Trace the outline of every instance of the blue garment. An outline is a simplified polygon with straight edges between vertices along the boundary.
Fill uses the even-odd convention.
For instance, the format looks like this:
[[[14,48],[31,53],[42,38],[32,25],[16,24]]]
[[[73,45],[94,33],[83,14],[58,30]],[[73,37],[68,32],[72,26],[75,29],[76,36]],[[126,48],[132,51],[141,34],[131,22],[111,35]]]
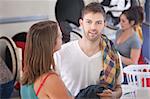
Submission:
[[[9,99],[13,91],[14,87],[14,80],[12,80],[8,82],[3,84],[0,84],[0,99]]]
[[[142,55],[147,58],[148,60],[150,60],[150,47],[149,46],[150,45],[150,26],[143,23],[142,25],[143,39],[145,40],[143,41],[143,45],[142,45]],[[149,21],[150,21],[150,17],[149,17]],[[149,0],[146,0],[150,2]],[[150,3],[149,3],[149,6],[150,6]],[[146,21],[146,22],[148,22]],[[150,22],[149,23],[150,24]],[[149,16],[150,16],[150,15]]]
[[[34,89],[34,84],[29,84],[31,85],[25,85],[21,86],[21,99],[28,99],[26,98],[31,99],[38,99],[38,97],[37,97],[35,92]]]
[[[146,18],[145,23],[146,21],[149,25],[150,23],[150,8],[149,10],[150,6],[150,0],[145,0],[145,7],[144,5],[145,9],[144,7],[145,13],[145,20]]]

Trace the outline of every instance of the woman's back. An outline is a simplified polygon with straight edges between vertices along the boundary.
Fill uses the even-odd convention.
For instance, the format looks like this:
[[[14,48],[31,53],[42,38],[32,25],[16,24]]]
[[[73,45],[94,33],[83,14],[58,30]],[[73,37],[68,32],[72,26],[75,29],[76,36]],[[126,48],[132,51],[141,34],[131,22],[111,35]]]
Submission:
[[[66,88],[65,87],[65,86],[59,76],[54,72],[51,72],[44,74],[37,79],[34,83],[34,84],[27,85],[23,85],[21,89],[21,96],[23,97],[28,97],[32,99],[37,99],[39,98],[48,99],[52,98],[57,99],[65,99],[72,98],[70,97],[72,96],[68,97],[69,95]],[[22,98],[24,99],[26,98]]]

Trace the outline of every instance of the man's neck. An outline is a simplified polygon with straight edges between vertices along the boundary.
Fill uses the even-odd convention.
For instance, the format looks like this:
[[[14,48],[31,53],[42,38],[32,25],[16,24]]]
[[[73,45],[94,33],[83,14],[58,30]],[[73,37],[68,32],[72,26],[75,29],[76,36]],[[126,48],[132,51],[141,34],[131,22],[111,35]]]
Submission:
[[[98,40],[94,42],[95,41],[90,41],[86,39],[83,38],[79,40],[79,45],[81,49],[86,55],[90,57],[91,56],[95,55],[96,53],[100,51],[100,47],[99,46],[100,40]]]

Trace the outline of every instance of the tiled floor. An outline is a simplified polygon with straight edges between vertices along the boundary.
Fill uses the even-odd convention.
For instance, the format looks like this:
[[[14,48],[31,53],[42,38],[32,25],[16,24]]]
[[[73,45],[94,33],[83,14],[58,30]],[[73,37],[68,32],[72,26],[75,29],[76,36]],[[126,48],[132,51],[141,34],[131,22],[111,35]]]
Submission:
[[[121,98],[122,99],[150,99],[150,87],[145,89],[141,88],[142,89],[138,89],[134,87],[127,85],[122,85],[123,94]]]

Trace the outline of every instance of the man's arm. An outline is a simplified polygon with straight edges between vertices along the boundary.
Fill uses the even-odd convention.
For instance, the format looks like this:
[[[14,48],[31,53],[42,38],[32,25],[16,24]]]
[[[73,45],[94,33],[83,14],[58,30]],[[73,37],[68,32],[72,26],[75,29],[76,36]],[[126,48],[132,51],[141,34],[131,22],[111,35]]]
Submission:
[[[114,91],[113,90],[112,94],[114,98],[115,99],[119,99],[122,95],[122,91],[121,84],[117,84],[119,85],[116,85],[116,87]]]
[[[106,99],[119,99],[122,95],[122,89],[120,84],[119,84],[117,85],[116,86],[114,91],[113,91],[109,89],[103,91],[103,93],[97,94],[103,99],[103,98]]]

